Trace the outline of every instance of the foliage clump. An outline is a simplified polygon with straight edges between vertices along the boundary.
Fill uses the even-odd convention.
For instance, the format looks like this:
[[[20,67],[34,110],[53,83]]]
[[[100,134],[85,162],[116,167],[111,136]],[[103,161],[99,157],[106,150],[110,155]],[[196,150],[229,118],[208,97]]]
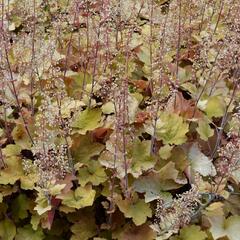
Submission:
[[[78,240],[96,239],[177,240],[236,239],[239,235],[240,212],[236,206],[239,202],[240,160],[240,113],[239,109],[240,91],[240,27],[239,2],[234,0],[101,0],[97,1],[87,0],[31,0],[3,0],[1,4],[0,39],[0,235],[3,240],[40,239],[64,239]]]

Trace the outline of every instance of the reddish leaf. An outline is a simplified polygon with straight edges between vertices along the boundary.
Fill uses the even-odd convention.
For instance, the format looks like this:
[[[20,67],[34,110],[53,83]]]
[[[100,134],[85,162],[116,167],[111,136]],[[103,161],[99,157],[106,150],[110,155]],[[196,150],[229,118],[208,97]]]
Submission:
[[[168,107],[168,109],[173,111],[173,112],[178,114],[183,117],[187,119],[195,118],[199,119],[203,116],[202,112],[199,111],[195,105],[195,102],[192,100],[186,100],[181,93],[177,93],[175,98],[174,101],[172,101]]]
[[[141,124],[145,123],[146,120],[150,119],[150,113],[149,112],[141,111],[143,112],[139,112],[137,113],[135,122]]]
[[[144,80],[135,80],[131,82],[133,83],[132,84],[137,88],[141,90],[145,91],[148,86],[148,82]]]
[[[103,143],[107,140],[112,132],[112,129],[108,128],[103,128],[99,127],[101,128],[95,128],[97,129],[93,130],[91,134],[93,141]]]
[[[68,174],[68,176],[67,174],[63,180],[59,180],[55,183],[58,184],[66,184],[66,185],[62,191],[63,194],[69,192],[70,190],[73,186],[73,185],[72,181],[77,179],[74,175],[70,174]]]
[[[57,208],[59,205],[61,201],[61,200],[54,197],[52,197],[51,200],[51,204],[53,208]]]
[[[55,213],[55,209],[53,209],[47,212],[47,217],[46,219],[42,219],[42,226],[50,230],[54,219]]]

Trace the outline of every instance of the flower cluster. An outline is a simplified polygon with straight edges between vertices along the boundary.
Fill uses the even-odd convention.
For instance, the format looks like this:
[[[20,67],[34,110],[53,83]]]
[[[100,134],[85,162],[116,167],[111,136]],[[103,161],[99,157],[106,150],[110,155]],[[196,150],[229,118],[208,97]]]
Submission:
[[[33,147],[32,146],[32,151],[35,157],[34,165],[38,168],[39,181],[39,185],[42,186],[48,185],[51,181],[55,181],[63,178],[70,169],[68,152],[69,150],[68,142],[66,140],[70,130],[69,128],[68,119],[61,116],[61,112],[56,102],[52,102],[58,97],[59,97],[59,93],[55,94],[51,94],[48,90],[46,93],[42,93],[42,103],[39,109],[38,114],[36,118],[36,125],[37,129]]]
[[[181,228],[190,222],[199,205],[200,201],[200,197],[197,186],[192,185],[192,187],[190,190],[183,193],[176,198],[171,202],[165,204],[163,200],[161,199],[158,200],[155,215],[155,222],[153,226],[154,229],[157,229],[159,236],[169,236],[173,234],[178,232],[180,228]],[[168,238],[163,238],[166,239]]]
[[[218,172],[219,176],[224,177],[222,176],[227,177],[231,176],[234,172],[240,168],[240,140],[238,135],[232,135],[230,141],[224,146],[219,149],[219,158],[216,162],[215,165]]]

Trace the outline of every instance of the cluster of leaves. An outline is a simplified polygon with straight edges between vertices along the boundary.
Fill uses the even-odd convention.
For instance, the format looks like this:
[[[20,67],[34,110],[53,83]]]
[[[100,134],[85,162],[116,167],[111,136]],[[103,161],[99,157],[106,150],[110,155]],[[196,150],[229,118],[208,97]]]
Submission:
[[[166,239],[177,240],[212,240],[223,239],[236,240],[239,234],[240,212],[230,204],[219,202],[205,204],[206,208],[192,209],[186,212],[188,221],[173,225],[171,221],[180,216],[185,203],[188,209],[188,201],[195,201],[194,197],[199,196],[199,206],[203,206],[200,195],[211,192],[238,203],[240,199],[224,190],[229,183],[238,191],[240,178],[240,145],[239,136],[240,118],[239,107],[240,93],[239,88],[240,70],[240,22],[238,1],[230,0],[100,0],[96,1],[82,0],[31,0],[3,0],[0,24],[1,35],[0,58],[0,201],[0,238],[5,240],[22,239],[43,240],[65,239],[78,240],[99,239],[138,240]],[[166,215],[156,214],[157,229],[153,223],[157,201],[162,202],[161,208],[165,208]],[[193,184],[199,193],[191,198]]]

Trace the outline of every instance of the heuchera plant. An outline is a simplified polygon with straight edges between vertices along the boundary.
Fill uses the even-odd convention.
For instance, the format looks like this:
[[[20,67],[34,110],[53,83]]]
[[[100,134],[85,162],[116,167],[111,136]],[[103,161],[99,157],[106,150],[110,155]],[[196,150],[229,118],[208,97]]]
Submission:
[[[238,240],[240,233],[239,197],[240,167],[240,90],[240,6],[238,0],[47,0],[1,0],[0,16],[0,239],[7,240],[56,240],[116,239],[121,240],[212,240],[223,239]]]

